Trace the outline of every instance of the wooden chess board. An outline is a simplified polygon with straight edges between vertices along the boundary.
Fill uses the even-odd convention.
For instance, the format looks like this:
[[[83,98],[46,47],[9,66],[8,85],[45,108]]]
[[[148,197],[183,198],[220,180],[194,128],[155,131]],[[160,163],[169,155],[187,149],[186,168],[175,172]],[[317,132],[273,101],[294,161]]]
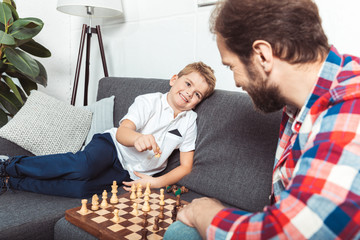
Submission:
[[[130,193],[125,193],[118,196],[120,202],[116,204],[111,204],[105,209],[100,208],[95,211],[91,210],[91,204],[87,204],[88,212],[85,214],[81,214],[80,211],[81,206],[66,211],[65,216],[66,220],[79,227],[96,237],[100,239],[142,239],[143,230],[144,214],[141,210],[144,202],[142,198],[134,200],[130,200]],[[153,230],[154,218],[159,215],[160,209],[159,191],[152,190],[149,202],[151,209],[147,214],[147,239],[162,239],[165,232],[169,225],[173,222],[171,210],[172,211],[176,202],[176,198],[171,195],[165,193],[164,219],[158,221],[159,230],[155,231]],[[111,220],[114,216],[113,212],[116,208],[119,209],[120,223],[115,223]],[[136,216],[132,214],[134,201],[138,202],[138,215]],[[188,204],[188,202],[181,200],[181,205],[183,206]]]

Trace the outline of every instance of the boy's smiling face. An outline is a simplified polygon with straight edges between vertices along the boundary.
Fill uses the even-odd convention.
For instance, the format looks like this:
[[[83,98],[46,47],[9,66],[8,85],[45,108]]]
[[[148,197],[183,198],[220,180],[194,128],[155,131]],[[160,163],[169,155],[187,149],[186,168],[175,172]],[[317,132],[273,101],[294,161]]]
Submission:
[[[174,111],[176,117],[180,112],[189,110],[194,108],[197,104],[201,102],[209,88],[209,86],[206,81],[204,77],[195,71],[185,75],[179,77],[175,74],[170,80],[170,84],[171,88],[167,97],[168,102]]]

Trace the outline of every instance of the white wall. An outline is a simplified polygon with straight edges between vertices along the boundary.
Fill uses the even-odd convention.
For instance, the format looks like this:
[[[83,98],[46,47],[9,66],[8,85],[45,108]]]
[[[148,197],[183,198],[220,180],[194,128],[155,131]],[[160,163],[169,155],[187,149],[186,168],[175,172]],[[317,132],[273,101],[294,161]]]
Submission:
[[[222,66],[214,38],[209,31],[208,21],[212,6],[198,8],[196,0],[122,0],[126,19],[93,19],[93,25],[100,24],[103,38],[107,63],[110,76],[147,77],[168,79],[186,65],[191,62],[200,60],[214,67],[218,81],[217,88],[222,89],[240,91],[234,85],[231,72]],[[70,102],[73,81],[74,77],[82,24],[88,23],[88,19],[67,15],[56,10],[57,0],[16,0],[17,7],[20,17],[37,17],[43,20],[45,25],[41,33],[34,38],[52,51],[52,57],[48,59],[39,59],[44,65],[48,73],[48,87],[39,89],[60,99]],[[341,53],[349,53],[360,56],[360,29],[357,25],[360,6],[360,0],[315,0],[318,4],[323,21],[323,25],[331,43],[335,45]],[[103,72],[96,34],[92,39],[89,103],[95,101],[98,80],[103,76]],[[84,59],[80,78],[81,84],[84,80],[85,61]],[[77,101],[77,105],[82,104],[82,96],[80,92]],[[78,88],[82,91],[82,84]]]

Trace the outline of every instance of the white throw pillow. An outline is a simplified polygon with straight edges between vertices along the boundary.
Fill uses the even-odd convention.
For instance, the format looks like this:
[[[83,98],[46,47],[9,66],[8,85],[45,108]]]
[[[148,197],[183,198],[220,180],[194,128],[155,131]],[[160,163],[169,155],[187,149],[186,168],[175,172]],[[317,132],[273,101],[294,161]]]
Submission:
[[[92,113],[88,110],[65,103],[36,90],[32,90],[30,95],[24,105],[13,118],[4,126],[0,130],[0,136],[20,146],[36,155],[41,155],[70,152],[76,152],[80,150],[90,129],[92,117]]]
[[[105,131],[114,127],[113,118],[114,102],[115,96],[110,96],[112,97],[105,98],[98,101],[88,106],[84,106],[85,109],[90,110],[93,114],[92,118],[92,122],[90,130],[86,139],[85,144],[86,145],[90,142],[94,134],[101,133]]]

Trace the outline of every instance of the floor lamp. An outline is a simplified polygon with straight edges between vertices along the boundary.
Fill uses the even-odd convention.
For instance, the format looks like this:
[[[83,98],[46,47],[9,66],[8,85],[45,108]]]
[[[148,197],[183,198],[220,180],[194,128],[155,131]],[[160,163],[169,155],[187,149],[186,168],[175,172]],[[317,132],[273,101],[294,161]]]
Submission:
[[[90,52],[91,38],[92,34],[97,34],[100,51],[103,67],[105,77],[108,77],[108,73],[105,56],[101,33],[99,24],[95,28],[91,26],[91,22],[93,17],[113,17],[121,15],[123,11],[122,6],[121,0],[58,0],[57,6],[57,10],[68,14],[77,16],[88,17],[90,21],[89,25],[84,24],[82,28],[81,36],[76,69],[72,95],[71,102],[72,105],[75,105],[77,91],[78,85],[85,39],[86,39],[86,52],[84,92],[84,106],[86,106],[88,101],[88,93],[90,65]]]

